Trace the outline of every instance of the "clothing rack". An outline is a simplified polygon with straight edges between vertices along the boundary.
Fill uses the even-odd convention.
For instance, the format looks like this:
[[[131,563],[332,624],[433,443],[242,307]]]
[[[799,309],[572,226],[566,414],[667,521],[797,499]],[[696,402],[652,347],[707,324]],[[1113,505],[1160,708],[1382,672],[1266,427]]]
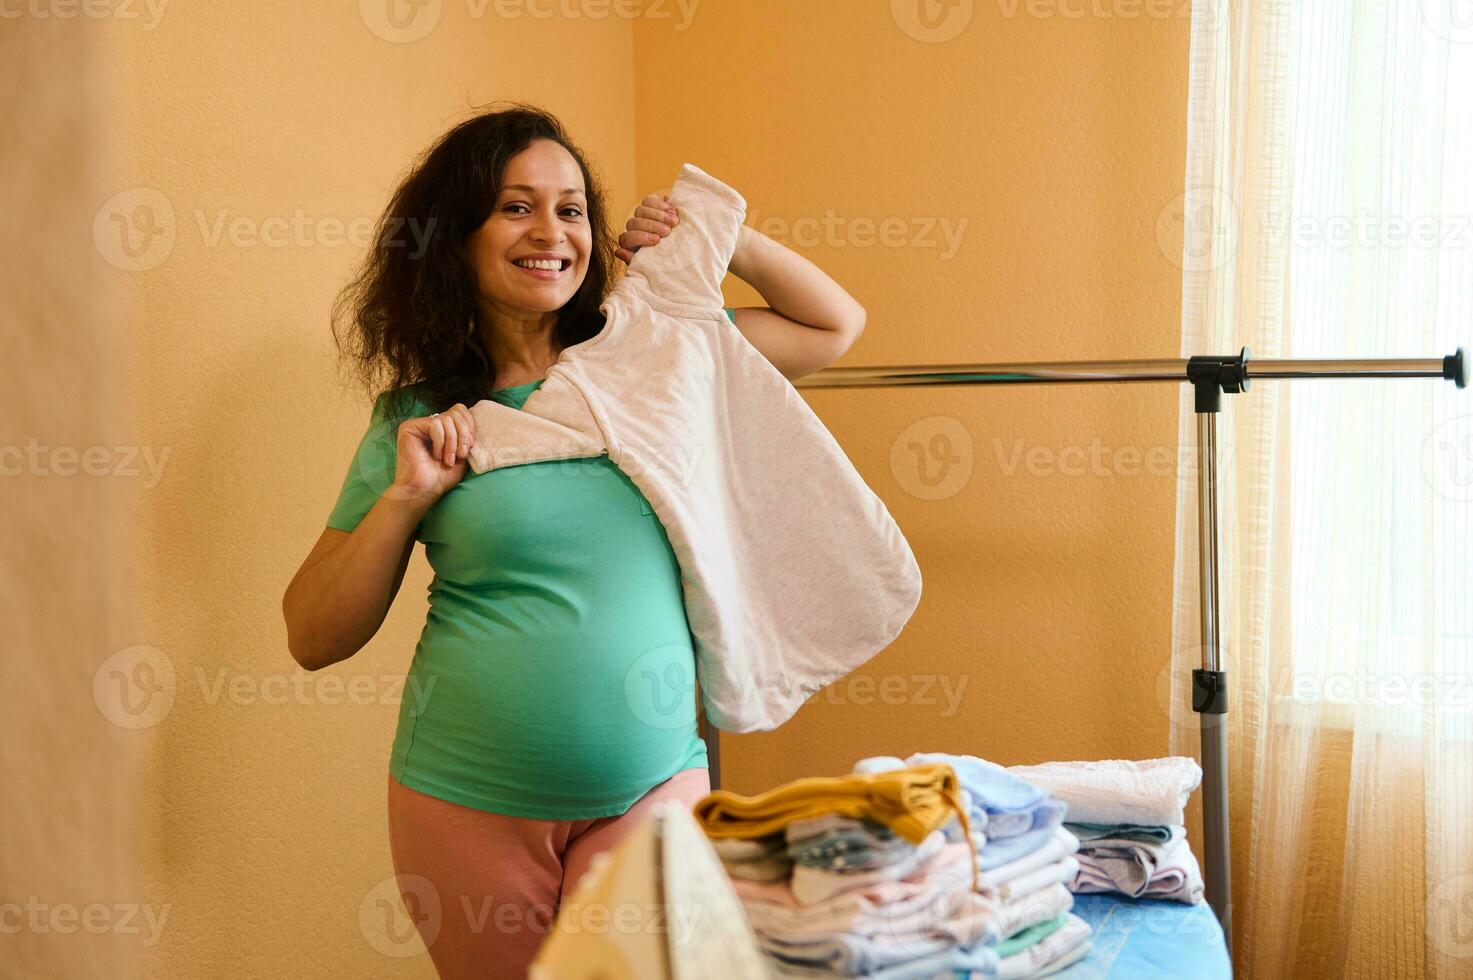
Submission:
[[[1192,675],[1192,705],[1200,720],[1203,779],[1203,822],[1206,894],[1231,949],[1231,892],[1227,782],[1227,673],[1221,659],[1219,634],[1216,469],[1216,418],[1223,394],[1246,392],[1253,380],[1328,378],[1434,378],[1454,381],[1459,390],[1468,387],[1470,363],[1462,346],[1445,358],[1413,359],[1252,360],[1246,346],[1233,356],[1199,356],[1183,359],[827,368],[797,381],[798,388],[875,387],[988,384],[1108,382],[1186,382],[1194,385],[1198,449],[1198,494],[1202,662]],[[702,716],[702,734],[707,740],[712,788],[719,786],[719,761],[715,734]]]

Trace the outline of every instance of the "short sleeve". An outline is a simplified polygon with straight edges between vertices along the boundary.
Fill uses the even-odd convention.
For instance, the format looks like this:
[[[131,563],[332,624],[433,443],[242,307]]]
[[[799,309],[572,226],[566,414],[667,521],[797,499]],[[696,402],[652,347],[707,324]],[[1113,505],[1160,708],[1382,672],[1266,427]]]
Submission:
[[[386,418],[388,394],[383,394],[376,400],[371,415],[368,429],[360,441],[341,486],[337,500],[327,520],[327,527],[352,532],[394,480],[397,462],[396,442],[399,421]]]
[[[724,308],[724,311],[731,320],[734,325],[735,323],[734,308]]]

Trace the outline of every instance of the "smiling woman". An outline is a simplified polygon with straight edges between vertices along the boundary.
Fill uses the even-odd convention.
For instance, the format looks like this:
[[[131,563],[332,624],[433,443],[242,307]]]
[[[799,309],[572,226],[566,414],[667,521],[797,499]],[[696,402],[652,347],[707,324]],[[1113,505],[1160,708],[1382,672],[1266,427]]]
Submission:
[[[410,403],[404,393],[411,384],[434,412],[482,399],[494,388],[542,377],[560,350],[596,335],[604,324],[598,307],[609,289],[616,246],[607,228],[603,189],[557,119],[532,106],[513,104],[513,108],[477,115],[446,132],[403,180],[378,223],[373,246],[358,277],[343,291],[334,309],[334,332],[342,351],[356,363],[360,379],[371,392],[390,394],[392,415],[402,418]],[[412,255],[398,229],[411,222],[426,230],[425,242]],[[557,259],[563,268],[547,273],[517,267],[517,261],[533,258]]]
[[[618,326],[620,291],[609,282],[612,260],[658,248],[630,268],[645,279],[679,250],[659,243],[680,221],[677,204],[651,195],[635,211],[617,249],[605,225],[602,190],[558,121],[535,107],[517,105],[461,122],[433,145],[395,191],[361,270],[334,307],[335,336],[375,398],[370,419],[321,536],[282,600],[290,651],[301,666],[314,671],[354,656],[382,625],[419,540],[434,571],[428,615],[413,658],[389,764],[389,821],[393,862],[402,882],[429,879],[442,896],[495,896],[514,927],[486,930],[480,918],[447,914],[436,924],[415,918],[441,977],[481,977],[492,961],[508,976],[523,976],[559,906],[597,855],[616,845],[657,801],[671,798],[689,807],[709,792],[708,754],[697,727],[697,661],[686,577],[654,505],[607,451],[470,471],[471,454],[525,424],[546,423],[537,408],[521,411],[564,355]],[[701,282],[714,313],[727,271],[748,282],[769,306],[728,311],[745,344],[717,318],[725,360],[758,372],[779,400],[797,395],[762,360],[789,379],[823,368],[847,349],[863,328],[864,309],[811,262],[742,225],[741,213],[733,212],[720,260],[663,280],[665,298]],[[873,517],[878,501],[865,487],[855,507],[883,531],[860,540],[892,542],[899,531]],[[842,457],[815,417],[800,434]],[[411,255],[398,230],[411,222],[427,233]],[[620,384],[639,371],[635,358],[609,372]],[[686,238],[703,228],[696,205]]]
[[[575,156],[561,143],[545,138],[534,140],[507,163],[492,211],[467,240],[468,261],[476,274],[476,318],[482,342],[497,370],[497,388],[543,377],[561,348],[551,336],[558,312],[576,293],[587,273],[594,234],[590,224],[582,170]]]
[[[636,485],[605,455],[513,466],[476,476],[467,470],[477,431],[466,405],[489,398],[517,410],[541,385],[561,350],[599,334],[613,251],[599,188],[556,120],[530,107],[471,118],[445,135],[405,179],[380,222],[381,230],[410,217],[433,229],[419,259],[382,236],[336,311],[348,315],[346,343],[368,382],[387,376],[325,529],[283,598],[291,653],[309,671],[349,658],[376,634],[401,584],[416,539],[434,570],[428,615],[411,663],[389,765],[389,824],[393,862],[402,882],[431,880],[447,912],[423,937],[441,977],[482,977],[491,962],[507,976],[524,976],[559,905],[597,854],[615,845],[655,802],[669,797],[690,806],[709,791],[706,748],[696,728],[695,659],[679,568],[664,527]],[[452,894],[479,908],[491,898],[499,928],[487,930]]]

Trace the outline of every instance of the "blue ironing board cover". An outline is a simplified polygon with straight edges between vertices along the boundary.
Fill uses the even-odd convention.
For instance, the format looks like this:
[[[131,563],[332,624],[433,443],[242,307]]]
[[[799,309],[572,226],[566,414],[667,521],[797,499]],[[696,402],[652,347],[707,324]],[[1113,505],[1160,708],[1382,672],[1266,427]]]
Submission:
[[[1084,959],[1053,975],[1058,980],[1141,980],[1148,978],[1190,978],[1194,980],[1231,980],[1232,969],[1221,926],[1208,904],[1188,905],[1171,901],[1139,899],[1103,894],[1076,894],[1073,912],[1091,924],[1092,950]]]

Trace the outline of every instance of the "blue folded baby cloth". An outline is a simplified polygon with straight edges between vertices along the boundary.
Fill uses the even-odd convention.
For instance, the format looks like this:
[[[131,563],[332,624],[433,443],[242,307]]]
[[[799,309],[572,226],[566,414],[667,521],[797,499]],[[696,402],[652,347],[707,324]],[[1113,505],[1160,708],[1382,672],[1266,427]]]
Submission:
[[[953,767],[963,790],[963,799],[975,835],[985,841],[978,849],[978,865],[981,871],[1000,866],[1036,850],[1065,819],[1066,804],[1011,773],[1004,767],[974,756],[939,753],[916,753],[903,760],[889,755],[865,758],[854,766],[853,772],[872,773],[931,763],[943,763]],[[961,832],[954,821],[946,830],[949,840]]]

